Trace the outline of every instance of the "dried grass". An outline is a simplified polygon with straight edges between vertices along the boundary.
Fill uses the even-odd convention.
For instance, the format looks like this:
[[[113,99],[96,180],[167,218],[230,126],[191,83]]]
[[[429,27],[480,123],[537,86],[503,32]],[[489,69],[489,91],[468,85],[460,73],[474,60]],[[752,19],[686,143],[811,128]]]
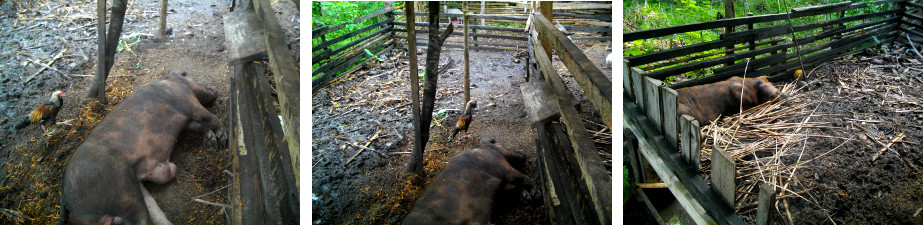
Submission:
[[[804,154],[807,141],[812,138],[825,138],[842,139],[844,138],[812,134],[811,130],[819,128],[834,129],[843,129],[832,126],[827,122],[818,122],[813,118],[826,115],[816,113],[818,106],[827,98],[807,99],[791,82],[782,88],[782,92],[790,96],[786,99],[762,104],[744,111],[739,114],[721,119],[703,128],[702,132],[706,139],[702,149],[701,158],[703,162],[702,172],[707,175],[710,171],[711,149],[724,149],[737,163],[737,184],[736,209],[743,214],[754,210],[759,183],[768,183],[780,191],[776,199],[784,199],[792,196],[804,199],[819,207],[815,202],[801,195],[811,189],[799,184],[796,174],[806,163],[815,159],[805,159]],[[793,155],[797,158],[794,163],[789,162]],[[836,145],[828,153],[840,147]],[[787,164],[783,157],[789,159]],[[816,157],[824,157],[825,153]],[[844,144],[850,140],[844,140]]]

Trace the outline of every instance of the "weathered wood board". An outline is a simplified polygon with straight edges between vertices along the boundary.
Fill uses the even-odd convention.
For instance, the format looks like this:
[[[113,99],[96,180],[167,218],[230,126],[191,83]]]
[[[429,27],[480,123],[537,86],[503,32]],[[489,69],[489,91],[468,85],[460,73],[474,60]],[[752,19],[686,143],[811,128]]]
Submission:
[[[225,32],[225,37],[228,42],[228,57],[229,65],[235,65],[244,62],[248,62],[267,58],[267,53],[266,46],[263,42],[263,31],[261,26],[254,13],[249,10],[237,10],[223,16],[223,21]]]

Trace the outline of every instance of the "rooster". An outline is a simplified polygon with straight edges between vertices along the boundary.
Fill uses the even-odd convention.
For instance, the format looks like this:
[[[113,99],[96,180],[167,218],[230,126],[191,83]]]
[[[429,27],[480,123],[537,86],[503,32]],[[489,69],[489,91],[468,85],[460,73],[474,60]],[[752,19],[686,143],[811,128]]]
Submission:
[[[465,109],[463,113],[459,118],[453,130],[453,134],[449,139],[450,142],[460,130],[464,130],[466,134],[468,129],[472,121],[473,117],[473,111],[477,106],[476,100],[470,100],[466,105]]]
[[[55,124],[57,115],[61,108],[63,104],[63,100],[61,96],[65,96],[63,91],[54,91],[50,99],[31,112],[28,117],[24,118],[21,122],[15,125],[15,129],[20,129],[24,128],[29,125],[38,123],[45,124],[51,123],[53,127]],[[44,134],[48,135],[47,131],[44,126],[41,126]]]

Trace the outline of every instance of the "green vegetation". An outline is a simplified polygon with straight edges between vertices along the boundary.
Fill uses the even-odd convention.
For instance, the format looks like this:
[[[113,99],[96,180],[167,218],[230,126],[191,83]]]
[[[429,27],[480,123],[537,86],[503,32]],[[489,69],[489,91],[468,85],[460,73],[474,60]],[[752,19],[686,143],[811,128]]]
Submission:
[[[355,31],[376,23],[380,22],[377,16],[358,23],[352,23],[355,19],[382,9],[384,9],[384,2],[378,1],[315,1],[310,4],[312,4],[312,27],[315,29],[325,26],[333,27],[338,25],[345,24],[343,28],[325,35],[326,39],[319,37],[313,37],[312,42],[312,46],[317,46],[324,40],[329,40]],[[374,29],[341,41],[329,46],[328,49],[335,49],[367,35],[375,32],[379,29]],[[318,73],[312,80],[322,75]],[[395,6],[404,2],[395,2]],[[332,73],[338,73],[342,71],[332,71]],[[314,69],[320,65],[313,65]],[[351,64],[350,68],[356,66]],[[365,57],[372,57],[367,55]]]
[[[724,1],[718,0],[671,0],[667,1],[645,0],[626,0],[623,4],[623,31],[628,32],[681,25],[686,24],[716,20],[720,14],[725,14]],[[724,32],[724,28],[720,28],[675,34],[655,39],[639,40],[623,43],[624,57],[641,55],[641,54],[717,40]],[[775,14],[788,12],[793,8],[812,6],[834,3],[840,1],[818,0],[801,0],[779,1],[734,0],[734,17],[743,17],[750,13],[757,15]],[[644,70],[662,69],[685,64],[680,62],[691,62],[705,60],[724,56],[725,49],[721,48],[703,52],[695,55],[681,57],[663,62],[646,65],[637,65]],[[850,16],[873,12],[878,12],[892,9],[892,3],[882,5],[869,5],[863,8],[847,10],[844,16]],[[835,12],[822,15],[801,17],[793,19],[793,24],[800,25],[838,18]],[[712,70],[720,65],[713,68],[690,72],[683,74],[688,78],[693,78],[710,75]],[[802,37],[822,32],[821,28],[798,32],[794,36]],[[783,20],[771,22],[754,24],[754,29],[782,24]],[[791,41],[792,35],[777,37],[778,41]],[[867,22],[867,20],[850,22],[843,25],[851,26]],[[807,44],[811,46],[827,42],[829,39]],[[670,84],[677,78],[669,77],[665,81]],[[746,26],[736,26],[737,31],[747,29]],[[856,0],[855,2],[873,2],[870,0]],[[746,47],[743,43],[734,47]],[[795,52],[793,48],[788,52]]]
[[[635,184],[634,181],[630,180],[629,172],[627,166],[623,166],[623,183],[622,181],[623,187],[623,203],[627,202],[629,199],[629,194],[634,184]]]

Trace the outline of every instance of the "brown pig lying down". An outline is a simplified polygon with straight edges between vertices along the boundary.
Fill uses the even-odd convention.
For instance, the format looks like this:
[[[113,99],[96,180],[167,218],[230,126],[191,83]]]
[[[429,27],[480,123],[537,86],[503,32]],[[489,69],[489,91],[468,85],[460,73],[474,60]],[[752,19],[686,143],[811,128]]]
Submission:
[[[776,88],[769,82],[765,76],[756,78],[743,78],[735,76],[726,80],[714,83],[695,86],[678,89],[678,102],[677,115],[687,114],[695,118],[702,127],[709,124],[721,115],[732,115],[740,112],[742,101],[742,106],[744,110],[774,99],[780,95],[781,91]],[[783,94],[782,99],[787,98]]]
[[[521,190],[522,197],[531,198],[537,194],[534,181],[517,170],[512,165],[523,166],[526,158],[523,152],[516,150],[509,150],[495,144],[495,140],[486,138],[480,141],[480,147],[468,150],[451,160],[447,167],[438,175],[424,191],[420,198],[415,202],[408,216],[404,219],[403,224],[488,224],[495,195],[500,191],[509,192],[515,190]]]
[[[187,78],[185,72],[173,71],[164,79],[153,81],[136,90],[126,98],[99,123],[76,150],[66,166],[62,188],[61,211],[61,223],[66,218],[73,224],[171,224],[141,182],[146,181],[162,184],[174,179],[177,171],[175,164],[169,161],[171,153],[181,131],[205,132],[206,144],[224,147],[227,139],[220,121],[202,105],[212,105],[216,98],[214,90],[200,86]]]

